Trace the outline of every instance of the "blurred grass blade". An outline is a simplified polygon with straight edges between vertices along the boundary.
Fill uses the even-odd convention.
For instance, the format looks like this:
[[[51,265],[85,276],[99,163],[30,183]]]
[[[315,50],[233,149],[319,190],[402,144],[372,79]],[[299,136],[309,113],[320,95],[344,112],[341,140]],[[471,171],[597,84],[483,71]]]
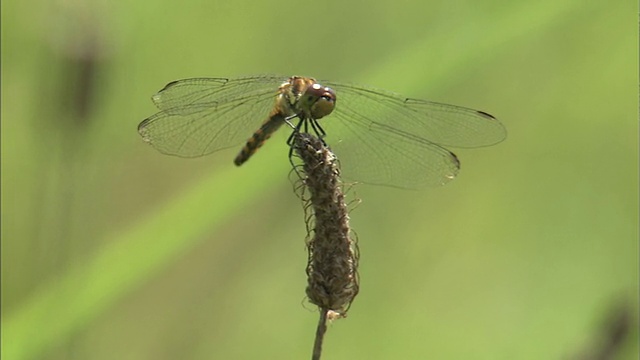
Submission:
[[[530,34],[540,34],[568,16],[578,8],[584,11],[584,7],[598,5],[575,1],[564,1],[555,3],[535,2],[514,2],[512,6],[501,7],[502,14],[493,13],[490,17],[479,16],[476,21],[465,26],[457,27],[454,31],[431,34],[423,40],[401,52],[397,52],[385,59],[380,60],[361,73],[359,77],[364,83],[369,85],[388,84],[389,91],[402,89],[403,94],[409,93],[411,88],[418,89],[437,89],[446,85],[459,76],[463,76],[470,69],[478,69],[478,61],[486,61],[501,56],[501,53],[513,49],[514,42],[522,41],[524,37]],[[407,78],[388,76],[399,69],[416,69]],[[476,30],[483,21],[488,23],[483,27],[485,31],[478,33]],[[427,64],[424,59],[433,59],[437,53],[437,60]],[[395,85],[392,81],[395,77],[400,85]],[[469,34],[477,34],[471,40]]]
[[[260,175],[260,179],[250,178],[244,183],[232,182],[232,171],[240,171],[230,166],[227,173],[218,172],[176,197],[136,226],[119,234],[113,234],[103,249],[85,262],[71,266],[69,271],[39,290],[12,313],[3,314],[2,325],[2,359],[27,359],[41,356],[50,346],[63,343],[73,334],[117,302],[123,296],[139,286],[201,240],[203,234],[211,232],[250,207],[249,204],[262,194],[279,179],[287,179],[286,161],[274,161],[265,155],[260,161],[253,162],[250,171]],[[243,191],[228,191],[239,188]],[[274,164],[282,165],[274,168]]]

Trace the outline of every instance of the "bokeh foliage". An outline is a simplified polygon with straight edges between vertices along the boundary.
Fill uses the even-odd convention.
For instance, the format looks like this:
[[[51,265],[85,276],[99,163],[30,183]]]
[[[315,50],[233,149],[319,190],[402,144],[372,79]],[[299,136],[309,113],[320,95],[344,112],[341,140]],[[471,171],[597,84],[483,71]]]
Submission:
[[[135,130],[137,123],[155,111],[148,97],[172,79],[264,73],[298,74],[371,85],[416,97],[482,109],[500,118],[508,128],[508,140],[492,148],[456,151],[463,163],[460,178],[445,187],[416,192],[366,186],[353,188],[362,202],[352,213],[352,224],[359,236],[361,290],[347,317],[328,328],[324,355],[328,359],[553,359],[582,353],[597,346],[603,326],[614,309],[627,309],[631,332],[619,349],[617,359],[637,358],[638,252],[638,64],[637,7],[635,2],[540,1],[536,2],[328,1],[207,1],[51,2],[33,1],[2,1],[2,357],[8,359],[186,359],[309,358],[317,315],[304,301],[306,255],[302,209],[289,181],[284,135],[275,138],[241,169],[231,165],[237,148],[193,161],[163,156],[141,142]]]

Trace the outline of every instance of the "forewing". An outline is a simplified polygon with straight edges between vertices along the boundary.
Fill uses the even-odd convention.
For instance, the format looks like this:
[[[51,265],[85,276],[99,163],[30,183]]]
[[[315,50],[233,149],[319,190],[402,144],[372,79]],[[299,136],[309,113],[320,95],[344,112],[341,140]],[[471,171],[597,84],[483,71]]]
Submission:
[[[141,122],[137,129],[143,138],[162,153],[186,157],[195,157],[205,155],[215,151],[242,143],[255,131],[266,118],[273,107],[280,84],[288,78],[271,75],[231,79],[199,78],[180,80],[170,83],[151,98],[161,111]]]
[[[361,127],[379,126],[383,129],[392,129],[403,132],[442,146],[469,148],[487,146],[501,142],[506,136],[506,131],[503,125],[492,116],[484,112],[457,106],[421,100],[405,98],[400,95],[376,89],[360,86],[327,82],[327,86],[333,87],[337,95],[336,108],[335,112],[342,113],[346,116],[350,114],[357,114]]]

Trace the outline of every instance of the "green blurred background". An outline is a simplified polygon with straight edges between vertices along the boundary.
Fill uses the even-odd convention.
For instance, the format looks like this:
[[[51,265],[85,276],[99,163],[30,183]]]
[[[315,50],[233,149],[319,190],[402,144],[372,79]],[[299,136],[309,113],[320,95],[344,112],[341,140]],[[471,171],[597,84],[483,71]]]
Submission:
[[[227,77],[263,73],[300,74],[338,81],[362,83],[412,96],[486,110],[501,119],[510,133],[506,141],[490,148],[456,151],[463,164],[459,178],[447,186],[417,192],[361,185],[354,190],[362,202],[352,213],[352,225],[359,236],[361,289],[347,317],[330,325],[325,341],[324,359],[585,359],[604,347],[612,327],[622,335],[612,359],[637,359],[638,251],[638,50],[636,1],[561,1],[513,2],[497,1],[214,1],[32,1],[2,1],[2,358],[9,359],[309,359],[318,315],[305,300],[305,233],[300,200],[293,194],[283,135],[275,138],[241,169],[231,164],[238,148],[193,160],[163,156],[142,142],[135,129],[139,121],[156,112],[149,97],[169,81],[189,77]]]

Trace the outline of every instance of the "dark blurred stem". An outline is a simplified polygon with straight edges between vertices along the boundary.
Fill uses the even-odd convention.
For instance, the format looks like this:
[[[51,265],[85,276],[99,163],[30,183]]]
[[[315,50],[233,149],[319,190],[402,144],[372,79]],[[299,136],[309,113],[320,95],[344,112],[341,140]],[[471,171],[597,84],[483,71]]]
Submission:
[[[322,350],[322,346],[325,332],[326,332],[326,324],[328,309],[322,307],[320,311],[320,316],[317,328],[314,346],[313,351],[312,360],[320,360]]]

